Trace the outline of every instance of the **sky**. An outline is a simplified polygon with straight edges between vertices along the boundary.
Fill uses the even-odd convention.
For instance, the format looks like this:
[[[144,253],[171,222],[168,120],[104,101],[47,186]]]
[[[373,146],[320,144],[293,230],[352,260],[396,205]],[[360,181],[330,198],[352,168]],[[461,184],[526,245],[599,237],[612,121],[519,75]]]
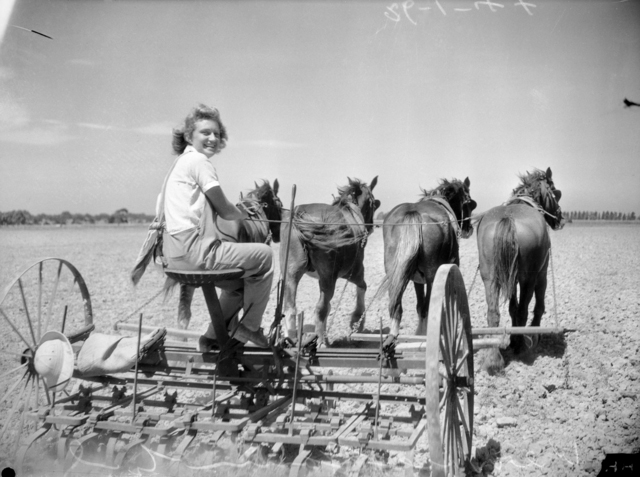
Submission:
[[[164,177],[172,162],[171,131],[198,102],[218,108],[229,135],[228,145],[214,160],[224,192],[233,200],[263,179],[280,181],[280,196],[287,208],[296,184],[296,203],[328,202],[349,177],[369,182],[379,176],[374,193],[384,211],[419,198],[420,189],[433,189],[441,178],[471,179],[471,194],[482,212],[507,200],[523,172],[550,167],[565,210],[609,210],[640,213],[640,107],[624,107],[624,98],[640,103],[640,0],[586,0],[419,0],[396,3],[389,1],[160,1],[0,0],[0,211],[22,209],[34,213],[111,213],[120,208],[152,214]],[[27,30],[45,33],[52,40]]]

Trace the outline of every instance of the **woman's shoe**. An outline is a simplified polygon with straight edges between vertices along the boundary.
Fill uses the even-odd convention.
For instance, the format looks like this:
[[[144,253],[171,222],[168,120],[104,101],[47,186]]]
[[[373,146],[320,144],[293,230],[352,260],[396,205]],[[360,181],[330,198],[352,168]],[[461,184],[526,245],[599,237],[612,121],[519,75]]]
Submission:
[[[245,326],[241,322],[238,326],[233,336],[236,339],[242,342],[250,341],[259,347],[264,348],[269,348],[269,343],[267,338],[265,337],[261,328],[255,331],[251,331]]]
[[[204,335],[201,335],[198,342],[198,349],[200,353],[209,352],[213,350],[218,350],[219,348],[218,340],[209,338]]]

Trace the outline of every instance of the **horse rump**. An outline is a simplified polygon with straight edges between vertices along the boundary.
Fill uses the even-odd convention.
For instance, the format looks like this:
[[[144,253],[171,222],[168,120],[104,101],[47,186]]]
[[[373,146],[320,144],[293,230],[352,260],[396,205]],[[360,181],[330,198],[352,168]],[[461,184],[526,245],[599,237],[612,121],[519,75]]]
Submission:
[[[518,261],[519,247],[516,234],[516,226],[514,217],[510,214],[501,219],[496,226],[494,238],[494,283],[493,281],[494,292],[498,298],[501,294],[505,302],[515,295],[517,282],[518,270]]]

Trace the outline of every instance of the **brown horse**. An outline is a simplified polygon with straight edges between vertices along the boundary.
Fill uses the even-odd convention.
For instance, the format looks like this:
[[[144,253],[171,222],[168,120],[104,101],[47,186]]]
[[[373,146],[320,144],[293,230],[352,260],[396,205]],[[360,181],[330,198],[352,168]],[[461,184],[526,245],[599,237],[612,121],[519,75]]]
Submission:
[[[526,326],[530,301],[535,294],[534,316],[530,326],[538,326],[545,311],[544,299],[547,285],[547,271],[550,253],[550,241],[547,225],[555,230],[563,228],[564,221],[559,204],[562,192],[554,187],[552,172],[549,167],[545,172],[538,170],[520,176],[521,182],[513,191],[513,195],[505,204],[491,209],[479,216],[477,237],[480,272],[484,283],[488,312],[487,318],[489,327],[499,327],[500,316],[499,311],[500,294],[504,301],[509,300],[509,311],[513,326]],[[504,360],[498,348],[485,351],[483,368],[491,374],[504,369]],[[513,335],[511,339],[511,347],[517,352],[524,350],[524,337]],[[534,347],[538,340],[538,334],[530,342]],[[517,294],[517,284],[520,290],[519,300]]]
[[[326,333],[326,319],[330,311],[330,302],[334,294],[337,278],[343,278],[357,286],[356,306],[351,315],[351,326],[359,325],[359,330],[364,326],[360,321],[365,309],[364,298],[367,286],[364,277],[364,250],[368,235],[372,232],[374,212],[380,205],[380,201],[374,198],[372,191],[377,183],[377,175],[369,186],[357,179],[350,179],[347,186],[339,188],[339,195],[331,205],[317,203],[300,205],[295,208],[289,246],[289,259],[285,270],[285,253],[280,253],[281,273],[286,273],[286,283],[284,294],[285,336],[295,341],[297,336],[296,310],[296,296],[298,283],[305,273],[317,279],[319,283],[320,295],[314,312],[315,326],[315,334],[322,344],[328,345]],[[286,248],[289,225],[285,219],[282,226],[281,235],[283,239],[281,250]]]
[[[429,303],[433,283],[438,267],[443,264],[459,264],[458,237],[469,238],[473,232],[470,217],[477,204],[470,198],[469,191],[470,182],[467,177],[464,182],[454,179],[450,181],[441,180],[438,187],[430,191],[423,191],[423,197],[419,202],[400,204],[390,211],[385,218],[383,228],[384,250],[384,261],[389,299],[389,313],[392,320],[390,335],[396,337],[400,332],[400,324],[402,317],[402,297],[409,281],[413,281],[417,299],[417,312],[419,320],[416,334],[425,334]]]
[[[269,245],[272,241],[276,243],[280,242],[280,228],[282,217],[282,204],[278,196],[279,184],[276,178],[272,189],[269,181],[264,180],[261,185],[255,184],[255,188],[239,201],[243,206],[253,212],[253,220],[239,220],[229,221],[219,218],[216,223],[222,234],[228,236],[228,241],[244,243],[265,243]],[[180,297],[178,311],[178,326],[184,330],[188,327],[191,317],[191,305],[195,288],[188,285],[180,284]]]

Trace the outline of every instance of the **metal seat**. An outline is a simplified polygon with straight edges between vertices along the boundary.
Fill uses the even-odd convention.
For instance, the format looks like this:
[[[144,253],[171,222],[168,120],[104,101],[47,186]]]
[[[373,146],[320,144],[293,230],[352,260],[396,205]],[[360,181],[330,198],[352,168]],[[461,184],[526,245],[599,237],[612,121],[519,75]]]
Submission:
[[[223,282],[241,279],[245,271],[239,268],[219,270],[188,270],[164,269],[166,275],[182,284],[202,288],[205,299],[217,340],[221,346],[224,346],[230,339],[226,323],[224,318],[215,286]]]

